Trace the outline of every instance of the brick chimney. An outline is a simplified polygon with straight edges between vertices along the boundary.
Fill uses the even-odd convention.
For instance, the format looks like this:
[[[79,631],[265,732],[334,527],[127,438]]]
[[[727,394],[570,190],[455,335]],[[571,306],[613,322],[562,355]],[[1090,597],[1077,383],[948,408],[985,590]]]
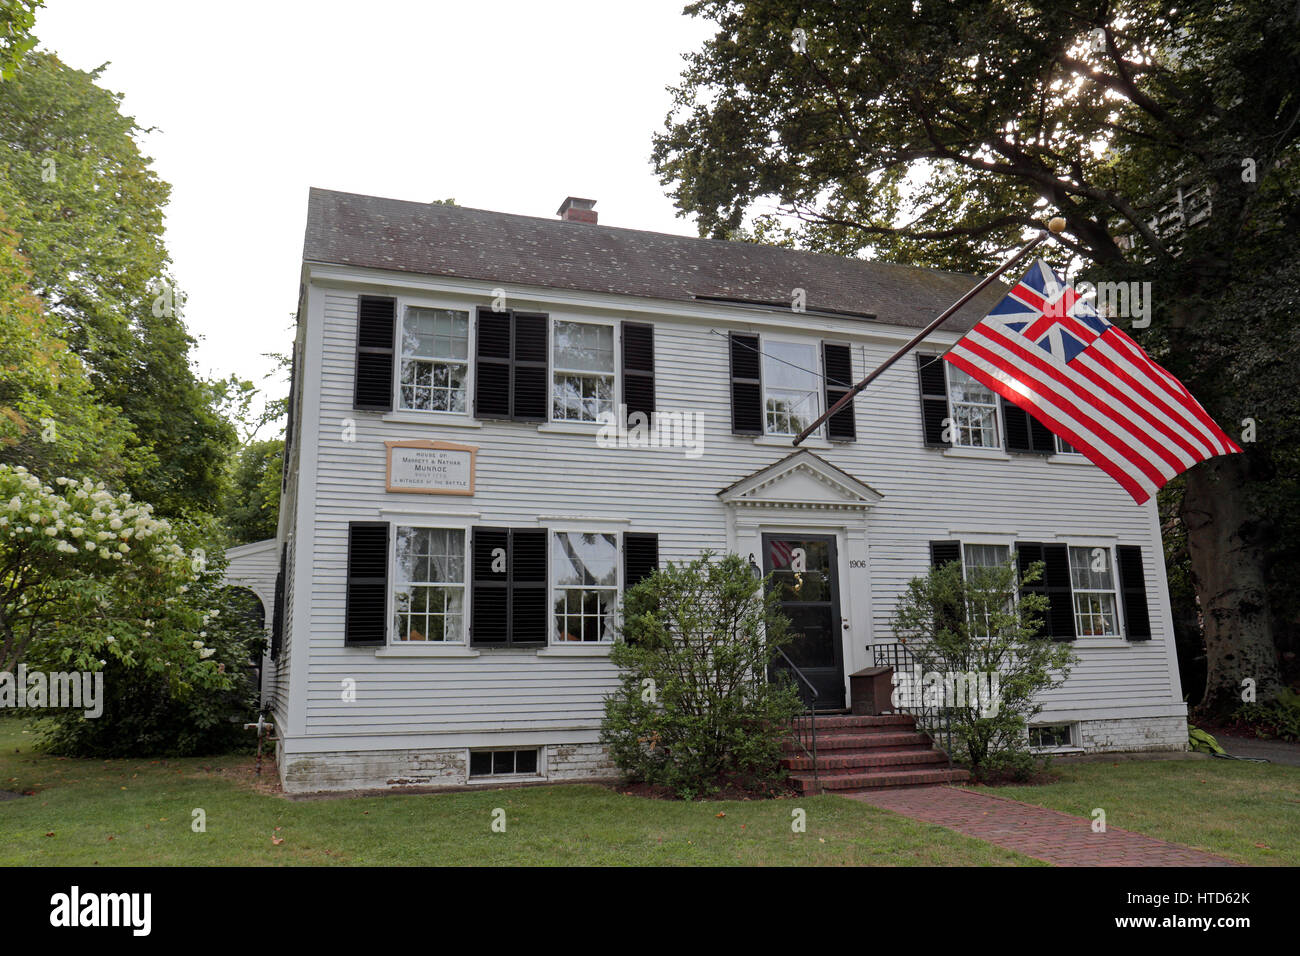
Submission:
[[[574,197],[570,196],[566,198],[556,213],[563,220],[593,224],[597,224],[598,214],[593,208],[597,200]]]

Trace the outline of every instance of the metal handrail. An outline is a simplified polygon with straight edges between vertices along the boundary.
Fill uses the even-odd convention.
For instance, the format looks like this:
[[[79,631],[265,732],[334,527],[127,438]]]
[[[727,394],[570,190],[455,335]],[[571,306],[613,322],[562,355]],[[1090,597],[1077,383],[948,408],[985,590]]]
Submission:
[[[778,652],[785,661],[789,668],[808,688],[811,695],[808,699],[806,715],[809,723],[812,748],[810,752],[802,739],[801,730],[796,731],[796,742],[812,760],[815,788],[820,792],[820,781],[817,754],[816,711],[815,707],[817,695],[817,688],[811,681],[790,658],[783,649],[777,648]],[[802,692],[799,697],[804,698]]]
[[[949,709],[942,703],[927,707],[923,702],[913,701],[910,705],[898,709],[915,717],[916,725],[933,737],[941,734],[944,744],[944,750],[950,769],[952,765],[952,739],[951,716]],[[909,673],[916,660],[907,647],[899,642],[885,642],[872,645],[874,665],[879,666],[890,666],[897,677],[901,677],[905,670]]]

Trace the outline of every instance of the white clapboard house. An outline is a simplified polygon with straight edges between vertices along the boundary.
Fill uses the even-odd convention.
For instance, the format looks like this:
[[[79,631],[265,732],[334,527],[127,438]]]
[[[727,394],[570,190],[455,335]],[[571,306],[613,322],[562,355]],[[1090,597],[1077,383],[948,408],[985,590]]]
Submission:
[[[1050,638],[1072,641],[1080,660],[1067,684],[1047,695],[1032,734],[1034,746],[1056,750],[1183,749],[1186,731],[1155,503],[1137,506],[1117,484],[1016,409],[935,358],[1002,295],[993,287],[796,450],[790,437],[976,281],[970,276],[743,243],[695,239],[598,225],[593,201],[568,198],[554,220],[315,189],[309,197],[279,535],[272,663],[265,682],[285,788],[296,791],[606,777],[613,771],[598,741],[603,699],[616,682],[608,657],[620,594],[659,562],[688,560],[704,550],[739,553],[763,571],[788,572],[789,555],[801,548],[814,586],[788,590],[785,608],[800,635],[791,657],[816,688],[819,711],[846,707],[850,674],[889,657],[891,608],[906,582],[937,560],[1045,562]],[[603,423],[623,406],[633,426],[619,435]]]

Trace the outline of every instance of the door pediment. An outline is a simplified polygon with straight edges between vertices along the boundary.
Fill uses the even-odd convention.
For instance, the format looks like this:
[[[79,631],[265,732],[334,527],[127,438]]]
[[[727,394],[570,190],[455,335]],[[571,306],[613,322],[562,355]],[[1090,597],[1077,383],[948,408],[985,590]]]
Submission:
[[[718,493],[723,502],[734,507],[834,511],[865,511],[883,497],[879,492],[811,452],[801,449],[781,460],[739,480]]]

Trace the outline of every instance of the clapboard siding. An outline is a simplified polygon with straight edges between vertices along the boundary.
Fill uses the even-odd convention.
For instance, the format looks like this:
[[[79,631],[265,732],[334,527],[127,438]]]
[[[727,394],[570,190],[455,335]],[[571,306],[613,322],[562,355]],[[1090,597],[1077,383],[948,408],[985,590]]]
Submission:
[[[315,450],[313,528],[299,529],[297,561],[307,562],[313,583],[308,606],[300,616],[291,596],[286,613],[294,634],[281,663],[307,666],[301,710],[305,735],[485,733],[582,726],[594,731],[616,674],[607,659],[492,651],[476,657],[392,657],[342,643],[348,521],[394,519],[383,511],[437,511],[465,517],[463,523],[538,527],[538,514],[582,515],[617,522],[608,529],[659,533],[661,561],[690,559],[704,549],[727,550],[727,511],[718,491],[789,454],[791,449],[731,435],[728,341],[711,328],[750,330],[722,306],[710,322],[618,309],[592,314],[576,303],[564,316],[651,322],[655,328],[657,408],[661,412],[699,412],[704,416],[703,457],[686,458],[682,449],[599,449],[592,434],[573,434],[524,423],[485,422],[477,429],[400,421],[352,408],[357,292],[402,295],[402,290],[378,284],[366,290],[313,287],[310,294],[324,299],[318,410],[302,431]],[[1130,708],[1180,700],[1172,671],[1167,600],[1158,593],[1158,548],[1150,505],[1138,508],[1110,479],[1093,467],[1012,454],[1005,460],[962,457],[924,446],[915,367],[906,361],[892,368],[857,400],[858,440],[811,450],[884,495],[864,518],[869,570],[849,579],[846,600],[871,611],[851,637],[855,649],[890,638],[889,620],[897,593],[928,567],[930,539],[986,536],[1053,541],[1060,535],[1114,535],[1113,543],[1141,544],[1150,595],[1153,641],[1132,645],[1088,648],[1086,639],[1075,643],[1082,659],[1068,683],[1043,700],[1052,713]],[[391,494],[384,491],[385,440],[442,439],[479,447],[474,497]],[[792,316],[787,339],[850,341],[855,379],[883,360],[896,347],[860,321]],[[483,301],[448,294],[436,301],[471,310]],[[356,680],[357,701],[343,701],[342,681]],[[512,306],[560,314],[556,308],[514,299]]]

